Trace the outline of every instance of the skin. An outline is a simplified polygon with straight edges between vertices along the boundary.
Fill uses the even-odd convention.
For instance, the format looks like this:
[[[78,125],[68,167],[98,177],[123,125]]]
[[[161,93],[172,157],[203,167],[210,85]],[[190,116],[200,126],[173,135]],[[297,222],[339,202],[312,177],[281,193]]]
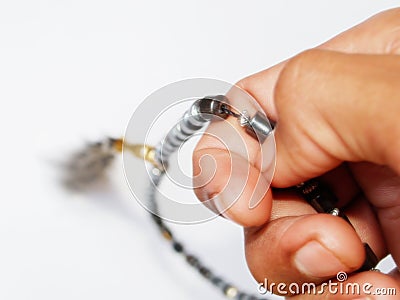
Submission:
[[[258,178],[262,178],[259,149],[247,134],[241,133],[250,154],[234,153],[233,160],[248,169],[244,189],[233,206],[223,212],[224,216],[244,227],[246,256],[249,268],[257,281],[293,283],[313,282],[318,285],[335,276],[340,270],[350,274],[362,265],[364,258],[363,242],[368,242],[380,259],[391,253],[396,263],[400,267],[400,128],[399,124],[400,108],[400,8],[384,11],[314,49],[306,51],[273,67],[243,79],[237,85],[253,96],[271,119],[276,120],[278,125],[275,132],[276,152],[276,168],[271,187],[290,187],[311,178],[318,177],[331,187],[340,200],[339,207],[347,214],[355,229],[339,218],[323,214],[318,214],[304,201],[290,192],[264,188],[260,203],[255,207],[249,208],[249,198]],[[229,154],[222,144],[209,136],[204,136],[197,146],[193,156],[194,175],[199,179],[202,170],[216,166],[215,176],[205,185],[196,188],[196,195],[203,201],[214,195],[226,196],[223,188],[232,178]],[[373,272],[355,273],[349,276],[348,282],[371,283],[376,287],[397,287],[397,296],[386,296],[368,295],[369,299],[400,299],[400,273],[397,268],[389,275]],[[297,299],[346,299],[361,298],[349,295],[332,295],[327,291],[322,295],[292,295]],[[219,133],[226,139],[219,123],[213,123],[208,130]],[[216,165],[202,165],[204,156],[214,157]],[[222,212],[223,204],[207,205],[212,209]],[[228,118],[227,122],[240,129],[233,118]]]

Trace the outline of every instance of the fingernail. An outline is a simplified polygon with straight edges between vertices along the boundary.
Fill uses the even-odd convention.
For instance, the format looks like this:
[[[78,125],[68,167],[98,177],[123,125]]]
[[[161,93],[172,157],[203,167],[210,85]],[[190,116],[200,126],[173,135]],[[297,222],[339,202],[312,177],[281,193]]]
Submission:
[[[269,184],[256,168],[249,163],[248,160],[237,154],[233,153],[226,154],[226,152],[209,150],[206,155],[199,159],[200,162],[195,171],[196,176],[193,179],[194,185],[197,190],[196,194],[203,200],[210,200],[209,204],[217,208],[218,212],[226,218],[242,224],[240,220],[242,215],[255,208],[261,201],[268,190]]]
[[[198,159],[198,165],[194,165],[195,175],[193,178],[193,185],[197,190],[197,194],[206,205],[214,208],[213,210],[222,215],[228,219],[233,219],[227,211],[241,194],[246,182],[246,178],[242,167],[242,172],[232,172],[233,166],[234,165],[231,161],[231,157],[224,152],[210,150]]]
[[[204,195],[205,200],[210,199],[210,203],[212,202],[219,212],[229,219],[230,217],[226,211],[241,195],[246,185],[249,165],[244,159],[234,154],[227,154],[226,152],[210,150],[199,159],[199,168],[197,168],[197,175],[194,179],[194,185],[201,190]]]
[[[310,241],[297,251],[294,256],[294,261],[295,265],[299,271],[308,276],[321,278],[335,275],[340,271],[348,269],[348,267],[341,262],[332,252],[327,249],[317,241]]]
[[[230,176],[229,181],[226,186],[221,193],[214,197],[214,203],[219,212],[223,216],[228,219],[233,220],[233,217],[229,209],[237,200],[243,193],[245,186],[246,180],[246,176],[239,174]]]

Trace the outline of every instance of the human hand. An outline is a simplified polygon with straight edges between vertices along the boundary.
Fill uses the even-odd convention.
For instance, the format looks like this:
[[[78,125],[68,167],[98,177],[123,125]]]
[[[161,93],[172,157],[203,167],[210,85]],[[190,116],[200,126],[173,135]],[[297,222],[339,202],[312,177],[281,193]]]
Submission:
[[[257,282],[263,282],[266,277],[269,282],[290,284],[307,282],[321,284],[341,271],[351,273],[361,266],[365,256],[362,241],[368,243],[380,259],[391,252],[398,266],[400,262],[400,168],[400,127],[398,123],[400,108],[400,8],[381,13],[314,49],[307,51],[287,61],[242,80],[237,85],[253,96],[271,119],[276,120],[278,125],[275,131],[277,159],[272,187],[288,187],[317,176],[330,186],[340,200],[339,206],[350,219],[356,231],[342,219],[325,214],[317,214],[306,202],[295,195],[285,192],[272,192],[257,188],[261,201],[255,208],[249,208],[249,197],[255,189],[260,173],[258,150],[249,136],[242,134],[249,152],[249,159],[241,153],[234,153],[232,158],[250,170],[244,178],[232,178],[230,171],[230,157],[222,145],[209,136],[204,136],[196,147],[193,158],[194,174],[200,174],[201,158],[205,155],[214,157],[217,164],[216,174],[208,184],[195,190],[200,200],[207,200],[210,195],[219,195],[220,207],[232,191],[222,189],[228,180],[245,181],[245,189],[233,205],[224,212],[224,216],[245,227],[246,258],[250,269]],[[398,270],[394,270],[390,276],[374,272],[365,272],[352,275],[347,281],[362,283],[369,282],[375,287],[395,287],[400,294],[400,280]],[[334,295],[335,299],[352,299],[355,295]],[[209,130],[217,132],[221,124],[212,123]],[[228,119],[232,126],[237,126],[236,121]],[[370,299],[379,299],[378,294]],[[326,292],[324,296],[333,296]]]

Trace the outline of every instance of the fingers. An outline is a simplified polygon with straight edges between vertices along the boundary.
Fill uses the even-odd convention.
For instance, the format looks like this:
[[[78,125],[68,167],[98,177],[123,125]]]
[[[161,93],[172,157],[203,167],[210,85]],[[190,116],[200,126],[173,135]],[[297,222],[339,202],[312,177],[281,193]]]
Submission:
[[[216,164],[211,167],[216,172],[210,181],[205,185],[195,189],[196,196],[201,200],[216,208],[217,211],[227,218],[235,221],[244,226],[259,226],[265,223],[269,218],[271,210],[272,201],[271,192],[266,193],[265,186],[269,185],[258,169],[248,162],[248,160],[237,154],[226,150],[216,149],[203,149],[196,152],[194,159],[198,160],[199,163],[194,164],[195,184],[200,181],[204,181],[204,177],[207,177],[207,173],[197,176],[201,169],[211,170],[200,157],[205,156],[212,156]],[[252,202],[257,203],[255,209],[250,206]],[[215,190],[220,192],[215,194]]]
[[[400,54],[400,9],[396,8],[383,12],[352,28],[316,48],[325,49],[351,53]],[[278,116],[276,106],[276,83],[283,69],[289,69],[288,73],[296,71],[291,68],[286,66],[287,62],[284,62],[279,65],[246,78],[239,82],[239,85],[255,97],[274,120],[277,120]],[[303,86],[304,80],[313,81],[307,74],[312,73],[314,64],[318,63],[319,59],[318,55],[309,55],[309,59],[310,69],[305,70],[297,77],[302,77],[303,81],[299,81],[296,86],[299,88],[304,87],[303,90],[310,94],[314,94],[314,87],[309,85]],[[333,168],[339,161],[332,159],[323,167]],[[291,108],[291,103],[285,103],[285,100],[280,100],[282,106],[285,105],[294,113],[298,112]],[[290,85],[283,84],[282,90],[289,91],[293,87]],[[314,86],[324,87],[324,82],[315,82]],[[294,102],[298,98],[297,91],[293,91]],[[310,170],[310,176],[320,173],[315,170]],[[282,183],[278,177],[274,182],[280,186]],[[305,111],[305,107],[297,107],[301,111]],[[341,90],[341,86],[336,86],[336,90]],[[288,119],[281,116],[280,121]],[[290,151],[293,157],[296,151]],[[301,61],[301,56],[307,56],[307,54],[297,57]],[[292,58],[291,65],[295,64]],[[296,181],[305,179],[296,178]],[[396,158],[396,166],[399,159]],[[320,166],[316,165],[317,171]],[[392,59],[398,60],[396,56]],[[307,147],[313,148],[311,144]],[[352,64],[351,60],[348,64]],[[332,102],[336,102],[335,98]],[[329,156],[329,152],[325,157]]]
[[[365,255],[361,241],[353,229],[344,220],[328,215],[314,214],[300,217],[290,217],[277,219],[261,230],[255,232],[251,229],[246,229],[246,256],[249,267],[253,275],[258,282],[263,282],[265,278],[272,282],[296,283],[311,282],[320,283],[336,275],[339,271],[352,272],[356,270],[362,265]]]
[[[400,79],[400,60],[398,56],[359,55],[343,54],[336,52],[317,50],[310,50],[301,54],[287,63],[280,76],[275,89],[275,103],[278,115],[278,124],[275,134],[278,155],[274,182],[275,186],[289,186],[324,173],[333,168],[343,161],[369,161],[379,164],[387,164],[400,173],[400,156],[397,149],[400,145],[400,128],[396,125],[397,113],[400,109],[400,91],[397,86]],[[393,143],[388,147],[388,140]]]
[[[317,47],[316,49],[338,51],[348,53],[375,54],[400,54],[400,8],[395,8],[380,13],[374,16],[362,23],[338,35]],[[276,121],[277,115],[274,100],[274,87],[281,72],[287,61],[247,77],[238,82],[238,86],[252,95],[260,104],[272,119]]]
[[[389,164],[400,173],[400,158],[398,154],[400,139],[399,128],[391,123],[400,109],[398,100],[387,103],[388,99],[399,99],[395,88],[399,81],[399,61],[397,56],[352,55],[325,51],[308,51],[286,62],[242,80],[238,85],[255,97],[270,117],[278,122],[276,137],[278,158],[274,184],[283,187],[292,185],[309,178],[317,176],[336,167],[344,160],[356,161],[367,160],[383,164]],[[261,281],[266,278],[273,282],[312,282],[321,283],[341,271],[352,272],[362,265],[365,253],[361,242],[368,242],[376,254],[381,257],[387,253],[386,246],[379,231],[379,225],[374,214],[366,201],[360,200],[346,210],[357,232],[348,224],[339,218],[326,215],[315,215],[310,207],[300,199],[286,195],[285,199],[277,199],[272,206],[272,221],[262,227],[246,228],[246,255],[250,269],[257,280]],[[268,176],[262,177],[264,166],[257,161],[261,154],[248,135],[239,133],[241,143],[245,144],[247,153],[240,150],[235,143],[235,138],[231,141],[233,153],[227,153],[232,149],[205,136],[199,143],[193,157],[195,175],[201,171],[201,158],[205,155],[212,155],[217,162],[215,177],[196,189],[196,194],[204,200],[215,198],[216,207],[236,222],[249,227],[261,225],[270,218],[271,204],[271,195],[265,192],[268,188]],[[350,53],[399,53],[399,9],[381,14],[320,46],[322,48]],[[220,122],[211,125],[209,130],[217,135],[230,139]],[[260,199],[258,206],[250,207],[249,200],[253,198],[255,189],[259,195],[255,198]],[[227,123],[240,130],[235,120],[229,118]],[[232,204],[232,192],[238,201]],[[239,98],[230,97],[237,103]],[[391,143],[389,148],[387,144],[388,137]]]
[[[379,228],[377,219],[368,203],[363,199],[358,200],[344,211],[350,219],[356,230],[340,218],[324,214],[315,214],[305,202],[298,198],[287,194],[281,195],[274,195],[274,206],[279,205],[278,209],[273,208],[272,221],[261,228],[249,228],[245,230],[246,248],[246,256],[249,269],[258,282],[264,282],[265,277],[270,282],[298,283],[309,282],[319,284],[330,278],[334,277],[339,271],[350,273],[359,268],[364,261],[365,253],[362,243],[368,243],[376,254],[381,258],[385,256],[387,252]],[[292,216],[293,209],[303,216]],[[279,211],[278,215],[274,215],[274,211]],[[284,218],[280,215],[289,215]]]
[[[361,194],[360,189],[345,163],[340,166],[318,178],[336,197],[338,201],[335,206],[342,210],[346,207],[348,207],[350,202],[356,200]],[[301,197],[300,199],[297,194],[294,195],[294,190],[278,189],[274,189],[273,195],[274,197],[270,220],[274,220],[280,217],[305,215],[306,214],[314,214],[315,210]]]
[[[317,48],[342,52],[349,53],[372,54],[400,54],[400,8],[393,8],[377,14],[358,25],[340,34],[334,38],[322,44]]]
[[[249,136],[234,117],[230,117],[223,121],[211,123],[202,137],[193,154],[193,166],[194,176],[193,181],[196,194],[200,200],[210,203],[223,215],[244,226],[259,226],[268,220],[271,209],[271,194],[268,190],[273,174],[275,158],[275,146],[273,137],[267,138],[262,145],[255,139]],[[246,93],[238,88],[232,88],[227,95],[230,100],[230,105],[237,111],[247,110],[252,115],[259,110],[257,103]],[[216,164],[206,164],[204,157],[212,157]]]
[[[319,47],[323,49],[331,49],[339,51],[356,52],[374,52],[379,53],[394,52],[398,51],[399,32],[393,28],[399,28],[399,19],[400,9],[395,9],[383,13],[351,29],[327,42]],[[278,119],[273,95],[274,87],[282,69],[285,67],[286,61],[276,66],[251,76],[240,81],[237,85],[253,96],[267,113],[268,116],[274,120]],[[223,148],[220,144],[207,138],[203,138],[199,143],[195,151],[193,160],[194,165],[199,165],[198,158],[202,157],[196,153],[196,150],[206,149],[207,147],[216,149]],[[208,191],[201,191],[201,187],[197,189],[197,195],[204,195],[208,194],[216,195],[222,191],[216,190],[209,190],[217,185],[209,185]],[[224,139],[227,137],[227,133],[222,130],[217,130],[218,127],[223,128],[222,124],[217,124],[213,127],[216,132],[219,132]],[[290,177],[290,182],[282,182],[282,174],[281,179],[276,180],[277,185],[287,185],[299,176]],[[257,217],[257,222],[253,223],[246,217],[245,223],[251,226],[258,225],[260,221]],[[250,149],[252,159],[251,164],[257,166],[254,151]],[[328,166],[333,167],[339,162],[331,159]],[[252,138],[248,136],[244,135],[245,143],[251,143]],[[235,213],[232,206],[231,215],[240,216],[240,213]],[[247,201],[246,205],[249,206],[248,199],[241,197],[239,201]],[[240,224],[244,224],[243,220],[232,218]],[[311,169],[311,174],[318,173]],[[379,27],[379,34],[375,34],[377,29]],[[263,187],[267,191],[269,185]],[[296,151],[292,154],[294,157]],[[263,216],[267,217],[268,213]],[[265,197],[261,199],[269,199]],[[247,215],[250,216],[251,212]],[[299,172],[299,170],[294,171]]]
[[[400,228],[400,176],[387,167],[374,165],[369,163],[361,163],[350,166],[353,172],[369,201],[375,206],[381,227],[384,235],[386,239],[388,248],[398,266],[400,266],[400,236],[398,233],[398,228]]]

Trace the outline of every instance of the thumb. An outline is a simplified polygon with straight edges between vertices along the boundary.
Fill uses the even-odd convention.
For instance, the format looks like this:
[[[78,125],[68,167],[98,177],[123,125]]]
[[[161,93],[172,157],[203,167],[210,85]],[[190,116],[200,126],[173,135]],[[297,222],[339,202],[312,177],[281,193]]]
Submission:
[[[279,187],[291,186],[307,179],[318,176],[337,166],[344,161],[369,161],[374,163],[387,165],[400,174],[400,127],[398,123],[400,108],[400,57],[396,55],[373,55],[347,54],[323,50],[309,50],[288,61],[278,78],[274,93],[278,122],[275,134],[277,151],[277,162],[273,185]]]

